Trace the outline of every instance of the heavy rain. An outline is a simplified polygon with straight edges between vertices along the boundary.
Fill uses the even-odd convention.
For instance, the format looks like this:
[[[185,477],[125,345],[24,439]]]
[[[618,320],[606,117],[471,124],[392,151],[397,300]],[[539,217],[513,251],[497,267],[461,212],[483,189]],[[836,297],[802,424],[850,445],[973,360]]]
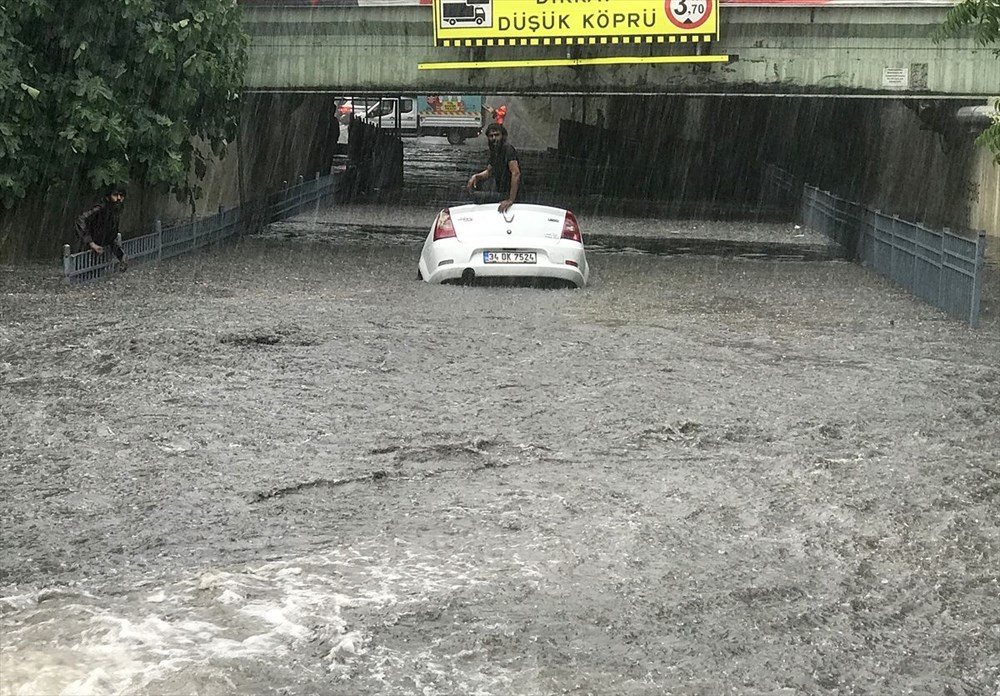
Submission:
[[[112,254],[68,249],[77,217],[102,189],[79,181],[4,210],[0,273],[0,696],[233,694],[442,696],[911,694],[980,696],[1000,692],[1000,485],[1000,278],[996,219],[1000,173],[968,124],[928,133],[929,123],[978,106],[966,98],[917,106],[900,99],[694,95],[524,94],[499,89],[466,96],[479,123],[469,134],[395,133],[403,118],[374,127],[381,101],[400,103],[406,94],[330,86],[319,94],[246,90],[239,114],[237,156],[207,160],[198,194],[179,204],[131,174],[121,225],[127,271]],[[482,202],[466,183],[491,157],[482,129],[500,104],[524,180],[507,227],[534,204],[574,211],[591,273],[581,288],[528,279],[462,277],[440,285],[420,263],[446,209]],[[953,248],[933,298],[897,258],[882,266],[879,242],[815,212],[841,198],[854,206]],[[245,12],[407,12],[406,2],[254,2]],[[167,231],[184,228],[183,248],[167,256]],[[33,215],[51,230],[20,240]],[[965,275],[960,243],[974,250]]]

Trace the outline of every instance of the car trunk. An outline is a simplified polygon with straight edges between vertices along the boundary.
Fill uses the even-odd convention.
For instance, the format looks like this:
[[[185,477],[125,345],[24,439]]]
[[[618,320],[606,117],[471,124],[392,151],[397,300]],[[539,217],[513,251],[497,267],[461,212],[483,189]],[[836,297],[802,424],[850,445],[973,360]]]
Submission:
[[[524,204],[517,204],[505,214],[498,213],[495,204],[477,206],[464,206],[451,209],[451,216],[457,237],[461,242],[482,247],[512,248],[522,246],[534,246],[544,241],[551,243],[559,239],[563,228],[564,216],[563,211],[543,206]]]

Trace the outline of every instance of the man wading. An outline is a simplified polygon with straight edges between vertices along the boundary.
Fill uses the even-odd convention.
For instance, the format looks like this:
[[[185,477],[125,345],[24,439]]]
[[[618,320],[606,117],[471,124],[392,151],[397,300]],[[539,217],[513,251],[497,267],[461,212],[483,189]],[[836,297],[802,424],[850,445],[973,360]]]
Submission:
[[[75,252],[90,250],[99,255],[103,254],[106,246],[111,246],[113,253],[119,261],[119,269],[125,271],[128,265],[123,249],[118,243],[120,217],[125,198],[125,187],[116,185],[109,188],[108,193],[101,202],[83,213],[76,219],[74,247]]]
[[[490,153],[489,163],[485,170],[472,175],[468,182],[467,187],[470,192],[474,191],[480,182],[493,178],[497,192],[505,198],[499,204],[498,211],[504,214],[516,201],[521,185],[521,172],[516,149],[506,141],[507,133],[505,127],[492,122],[485,130]]]

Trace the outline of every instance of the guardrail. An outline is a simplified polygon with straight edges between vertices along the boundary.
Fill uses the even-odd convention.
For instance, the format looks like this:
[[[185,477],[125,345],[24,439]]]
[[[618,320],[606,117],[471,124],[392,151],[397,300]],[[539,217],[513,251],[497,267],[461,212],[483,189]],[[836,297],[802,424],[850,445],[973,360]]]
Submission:
[[[259,205],[260,201],[248,203],[246,212],[241,207],[219,208],[215,215],[201,217],[164,228],[158,219],[154,224],[154,232],[122,241],[119,234],[119,241],[130,265],[153,262],[190,253],[204,247],[221,243],[243,230],[247,221]],[[297,184],[284,187],[266,197],[263,220],[267,223],[285,219],[301,212],[308,206],[318,207],[322,199],[334,193],[334,176],[332,171],[325,175],[317,173],[314,179],[306,180],[300,176]],[[118,262],[109,249],[99,256],[90,249],[72,254],[69,245],[63,245],[63,273],[66,282],[82,282],[99,278],[116,272]]]
[[[862,262],[925,301],[962,320],[974,327],[978,325],[985,261],[985,233],[980,231],[972,238],[956,235],[947,228],[935,230],[920,223],[910,222],[805,184],[801,199],[801,216],[805,225],[826,235],[841,246],[847,255]]]
[[[773,164],[767,164],[763,172],[760,196],[758,200],[760,206],[769,205],[776,206],[790,213],[799,211],[803,182],[797,179],[789,172]]]

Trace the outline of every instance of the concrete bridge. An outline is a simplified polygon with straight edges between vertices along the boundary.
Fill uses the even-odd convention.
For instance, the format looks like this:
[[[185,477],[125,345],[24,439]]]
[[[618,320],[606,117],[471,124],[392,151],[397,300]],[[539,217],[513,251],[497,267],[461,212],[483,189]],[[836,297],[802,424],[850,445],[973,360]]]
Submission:
[[[246,25],[251,37],[251,62],[247,77],[248,91],[365,93],[418,92],[442,93],[545,94],[809,95],[935,99],[946,98],[979,99],[996,95],[1000,87],[1000,60],[969,37],[934,42],[931,37],[951,5],[931,2],[905,4],[871,3],[776,6],[724,4],[718,9],[718,37],[710,41],[587,45],[443,47],[435,44],[432,7],[424,5],[345,6],[338,0],[267,4],[270,0],[243,0]]]

